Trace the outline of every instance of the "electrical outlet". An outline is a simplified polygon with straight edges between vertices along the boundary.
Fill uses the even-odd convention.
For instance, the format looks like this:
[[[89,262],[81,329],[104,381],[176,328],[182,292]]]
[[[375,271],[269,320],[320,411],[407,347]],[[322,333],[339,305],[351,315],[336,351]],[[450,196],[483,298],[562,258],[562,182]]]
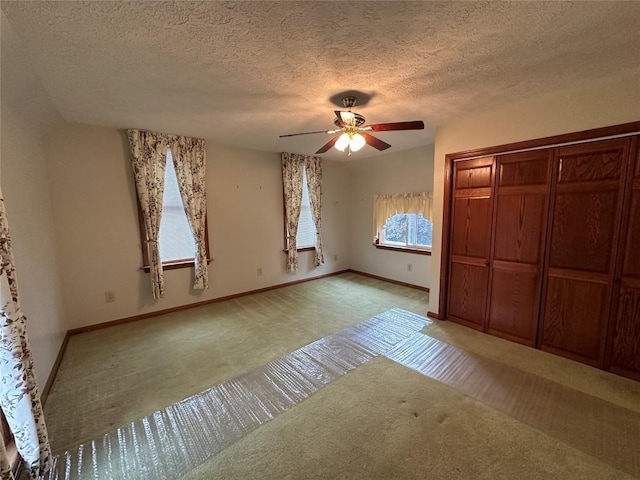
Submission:
[[[257,276],[262,276],[263,274],[262,268],[257,268]]]
[[[115,297],[115,292],[111,291],[107,291],[104,295],[105,297],[105,301],[106,303],[110,303],[115,302],[116,298]]]
[[[413,270],[412,264],[408,263],[410,264],[407,264],[407,270],[408,272],[412,272]]]

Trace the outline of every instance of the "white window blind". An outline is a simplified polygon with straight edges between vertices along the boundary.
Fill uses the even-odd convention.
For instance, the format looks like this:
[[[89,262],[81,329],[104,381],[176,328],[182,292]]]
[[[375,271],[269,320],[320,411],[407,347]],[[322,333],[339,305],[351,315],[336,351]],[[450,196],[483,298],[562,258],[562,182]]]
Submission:
[[[302,199],[301,210],[297,234],[297,249],[309,247],[315,247],[316,243],[316,228],[312,216],[309,195],[307,182],[306,169],[303,169],[303,178]]]
[[[159,249],[162,262],[169,262],[178,260],[191,259],[195,258],[195,242],[184,209],[183,203],[180,194],[173,160],[170,149],[168,150],[165,177],[165,182],[163,202],[163,208],[159,236]]]

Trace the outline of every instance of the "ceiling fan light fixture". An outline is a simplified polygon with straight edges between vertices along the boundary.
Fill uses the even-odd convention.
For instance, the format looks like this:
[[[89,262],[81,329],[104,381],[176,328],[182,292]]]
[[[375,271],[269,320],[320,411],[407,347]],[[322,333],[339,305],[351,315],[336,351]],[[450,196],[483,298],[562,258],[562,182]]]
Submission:
[[[336,149],[343,152],[349,144],[351,139],[350,140],[350,136],[346,133],[342,133],[334,145]]]
[[[366,141],[364,137],[358,133],[356,133],[351,139],[350,143],[350,147],[351,151],[356,152],[362,148],[366,143]]]

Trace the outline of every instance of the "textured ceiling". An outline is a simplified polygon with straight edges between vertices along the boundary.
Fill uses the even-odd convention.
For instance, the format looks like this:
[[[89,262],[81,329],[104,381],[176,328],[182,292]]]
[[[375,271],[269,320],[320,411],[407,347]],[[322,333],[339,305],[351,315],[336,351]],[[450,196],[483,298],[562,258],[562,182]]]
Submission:
[[[422,119],[427,126],[424,131],[379,133],[379,137],[394,146],[391,151],[431,144],[435,127],[451,119],[501,103],[587,81],[630,74],[640,68],[640,2],[212,2],[2,2],[0,6],[27,49],[31,63],[62,116],[68,120],[120,128],[135,127],[203,137],[231,145],[274,152],[285,151],[311,154],[331,138],[326,134],[280,139],[279,134],[332,128],[334,100],[342,91],[357,90],[369,97],[368,102],[355,109],[373,123]],[[370,156],[377,152],[367,146],[357,156]],[[324,156],[331,158],[346,158],[334,149]]]

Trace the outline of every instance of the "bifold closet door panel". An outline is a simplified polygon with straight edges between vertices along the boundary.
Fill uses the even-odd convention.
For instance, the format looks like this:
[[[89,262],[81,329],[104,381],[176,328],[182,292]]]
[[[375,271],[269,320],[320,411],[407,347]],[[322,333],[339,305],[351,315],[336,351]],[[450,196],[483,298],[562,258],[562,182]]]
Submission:
[[[544,245],[546,238],[547,213],[553,149],[512,154],[497,157],[497,170],[493,250],[491,261],[489,309],[487,324],[488,333],[535,347],[539,313]]]
[[[494,157],[462,161],[454,163],[451,234],[447,317],[452,320],[477,329],[484,329],[486,310],[492,214],[492,193],[494,177]]]
[[[616,309],[613,324],[610,328],[611,336],[608,355],[609,361],[608,369],[612,372],[640,380],[640,148],[638,144],[640,137],[635,137],[635,160],[627,186],[627,192],[623,217],[622,240],[619,252],[619,263],[615,281],[614,296],[614,305]]]
[[[635,282],[633,286],[621,285],[617,291],[617,313],[615,320],[610,366],[608,370],[621,375],[640,380],[640,280]]]
[[[594,142],[559,148],[554,168],[555,182],[551,215],[550,238],[547,245],[544,304],[538,338],[538,347],[600,368],[603,364],[615,264],[615,255],[620,227],[625,175],[629,153],[630,139],[617,139]]]
[[[605,280],[600,281],[593,278],[570,277],[572,271],[553,273],[547,277],[547,295],[542,330],[542,341],[540,345],[542,349],[561,355],[595,366],[600,366],[602,349],[604,345],[606,321],[608,313],[609,285]]]

